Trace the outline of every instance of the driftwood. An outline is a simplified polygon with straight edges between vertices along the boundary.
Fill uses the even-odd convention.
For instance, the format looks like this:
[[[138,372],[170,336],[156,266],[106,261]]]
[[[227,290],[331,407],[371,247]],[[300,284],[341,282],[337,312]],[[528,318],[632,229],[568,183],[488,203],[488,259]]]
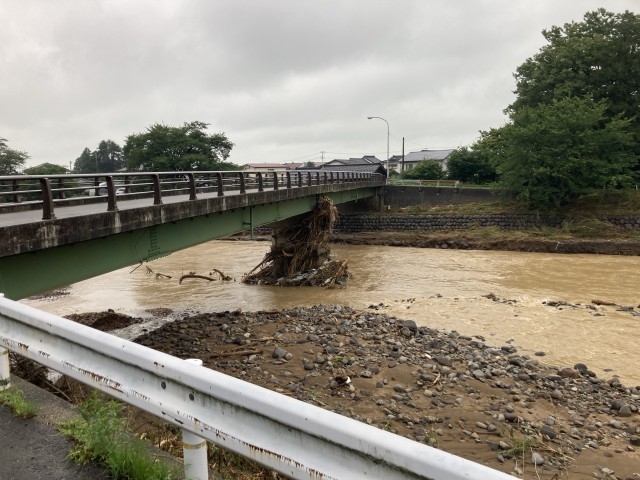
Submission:
[[[210,355],[215,358],[221,357],[225,357],[239,355],[246,356],[244,355],[262,354],[263,352],[262,350],[254,349],[250,349],[250,350],[228,351],[215,354]]]
[[[210,281],[215,281],[215,278],[203,275],[198,275],[193,273],[189,273],[189,274],[182,275],[179,280],[179,284],[182,284],[183,279],[192,278],[202,279]]]
[[[226,275],[222,272],[219,270],[214,268],[214,269],[211,270],[219,275],[221,280],[224,281],[231,281],[232,279],[231,277]]]

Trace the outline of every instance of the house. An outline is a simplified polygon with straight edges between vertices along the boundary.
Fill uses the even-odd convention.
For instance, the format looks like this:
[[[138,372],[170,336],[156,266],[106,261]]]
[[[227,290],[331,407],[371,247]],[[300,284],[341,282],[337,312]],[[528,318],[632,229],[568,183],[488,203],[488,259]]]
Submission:
[[[400,156],[400,171],[404,171],[409,170],[415,166],[415,165],[424,160],[433,160],[439,162],[443,170],[447,172],[447,159],[454,150],[455,149],[448,149],[434,150],[425,149],[415,152],[410,152],[404,156],[404,169],[402,166],[402,159]]]
[[[303,164],[299,163],[249,163],[243,165],[243,170],[247,171],[256,172],[263,172],[261,173],[271,172],[286,173],[284,172],[294,170]]]
[[[386,169],[382,161],[371,155],[366,155],[361,158],[335,159],[320,165],[316,167],[317,170],[324,171],[344,171],[364,173],[378,173],[382,175],[386,175]]]

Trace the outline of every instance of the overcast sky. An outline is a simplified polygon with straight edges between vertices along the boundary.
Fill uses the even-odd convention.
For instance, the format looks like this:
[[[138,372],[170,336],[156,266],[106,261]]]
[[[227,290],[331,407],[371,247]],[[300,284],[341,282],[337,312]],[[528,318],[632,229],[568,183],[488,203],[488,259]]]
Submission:
[[[318,161],[324,159],[359,157],[368,153],[386,159],[387,126],[382,120],[365,118],[376,115],[389,121],[391,155],[401,153],[403,136],[407,150],[451,148],[473,144],[480,131],[504,124],[503,110],[513,101],[515,69],[544,45],[543,29],[582,19],[585,13],[603,6],[612,12],[639,11],[636,0],[250,0],[2,0],[0,7],[0,137],[7,139],[10,147],[29,153],[28,167],[46,162],[69,166],[86,147],[94,150],[102,139],[110,139],[123,146],[127,135],[144,132],[154,122],[174,126],[196,120],[210,123],[209,133],[224,132],[235,145],[229,160],[238,164]]]

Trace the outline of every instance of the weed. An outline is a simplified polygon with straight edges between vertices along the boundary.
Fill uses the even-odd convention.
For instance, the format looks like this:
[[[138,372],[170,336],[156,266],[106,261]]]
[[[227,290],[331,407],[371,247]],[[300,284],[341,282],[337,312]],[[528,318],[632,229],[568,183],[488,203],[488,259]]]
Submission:
[[[129,434],[126,423],[122,415],[123,407],[114,400],[106,401],[101,398],[94,392],[78,407],[82,418],[60,424],[60,431],[76,440],[76,446],[69,452],[69,457],[79,463],[84,463],[90,460],[96,460],[105,464],[111,471],[113,478],[125,478],[129,480],[165,480],[179,477],[180,469],[153,458],[142,441]]]
[[[0,392],[0,403],[8,407],[18,416],[27,419],[35,416],[38,408],[35,404],[28,401],[24,398],[22,391],[14,387]]]

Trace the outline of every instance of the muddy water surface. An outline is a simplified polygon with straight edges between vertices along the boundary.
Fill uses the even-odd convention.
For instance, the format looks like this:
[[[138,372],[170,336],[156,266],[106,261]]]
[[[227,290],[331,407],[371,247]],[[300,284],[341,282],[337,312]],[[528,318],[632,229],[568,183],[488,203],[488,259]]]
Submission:
[[[213,241],[140,266],[123,269],[73,285],[69,295],[50,300],[24,300],[29,304],[59,315],[111,309],[139,316],[147,309],[164,308],[180,311],[266,310],[318,304],[344,304],[358,309],[383,303],[382,311],[413,320],[422,325],[485,337],[488,344],[501,346],[510,341],[523,354],[545,353],[541,360],[555,365],[570,366],[578,362],[584,362],[601,377],[608,378],[615,374],[627,385],[640,385],[640,352],[638,336],[640,317],[613,306],[589,306],[594,299],[635,307],[640,304],[640,257],[589,255],[561,255],[507,252],[424,249],[375,246],[332,246],[334,257],[348,260],[353,277],[345,288],[332,290],[300,287],[286,288],[243,285],[239,279],[260,262],[270,246],[267,242]],[[237,280],[231,282],[186,280],[180,285],[177,280],[184,273],[208,274],[214,267]],[[549,306],[545,303],[563,301],[572,305]],[[172,277],[156,277],[155,272]]]

